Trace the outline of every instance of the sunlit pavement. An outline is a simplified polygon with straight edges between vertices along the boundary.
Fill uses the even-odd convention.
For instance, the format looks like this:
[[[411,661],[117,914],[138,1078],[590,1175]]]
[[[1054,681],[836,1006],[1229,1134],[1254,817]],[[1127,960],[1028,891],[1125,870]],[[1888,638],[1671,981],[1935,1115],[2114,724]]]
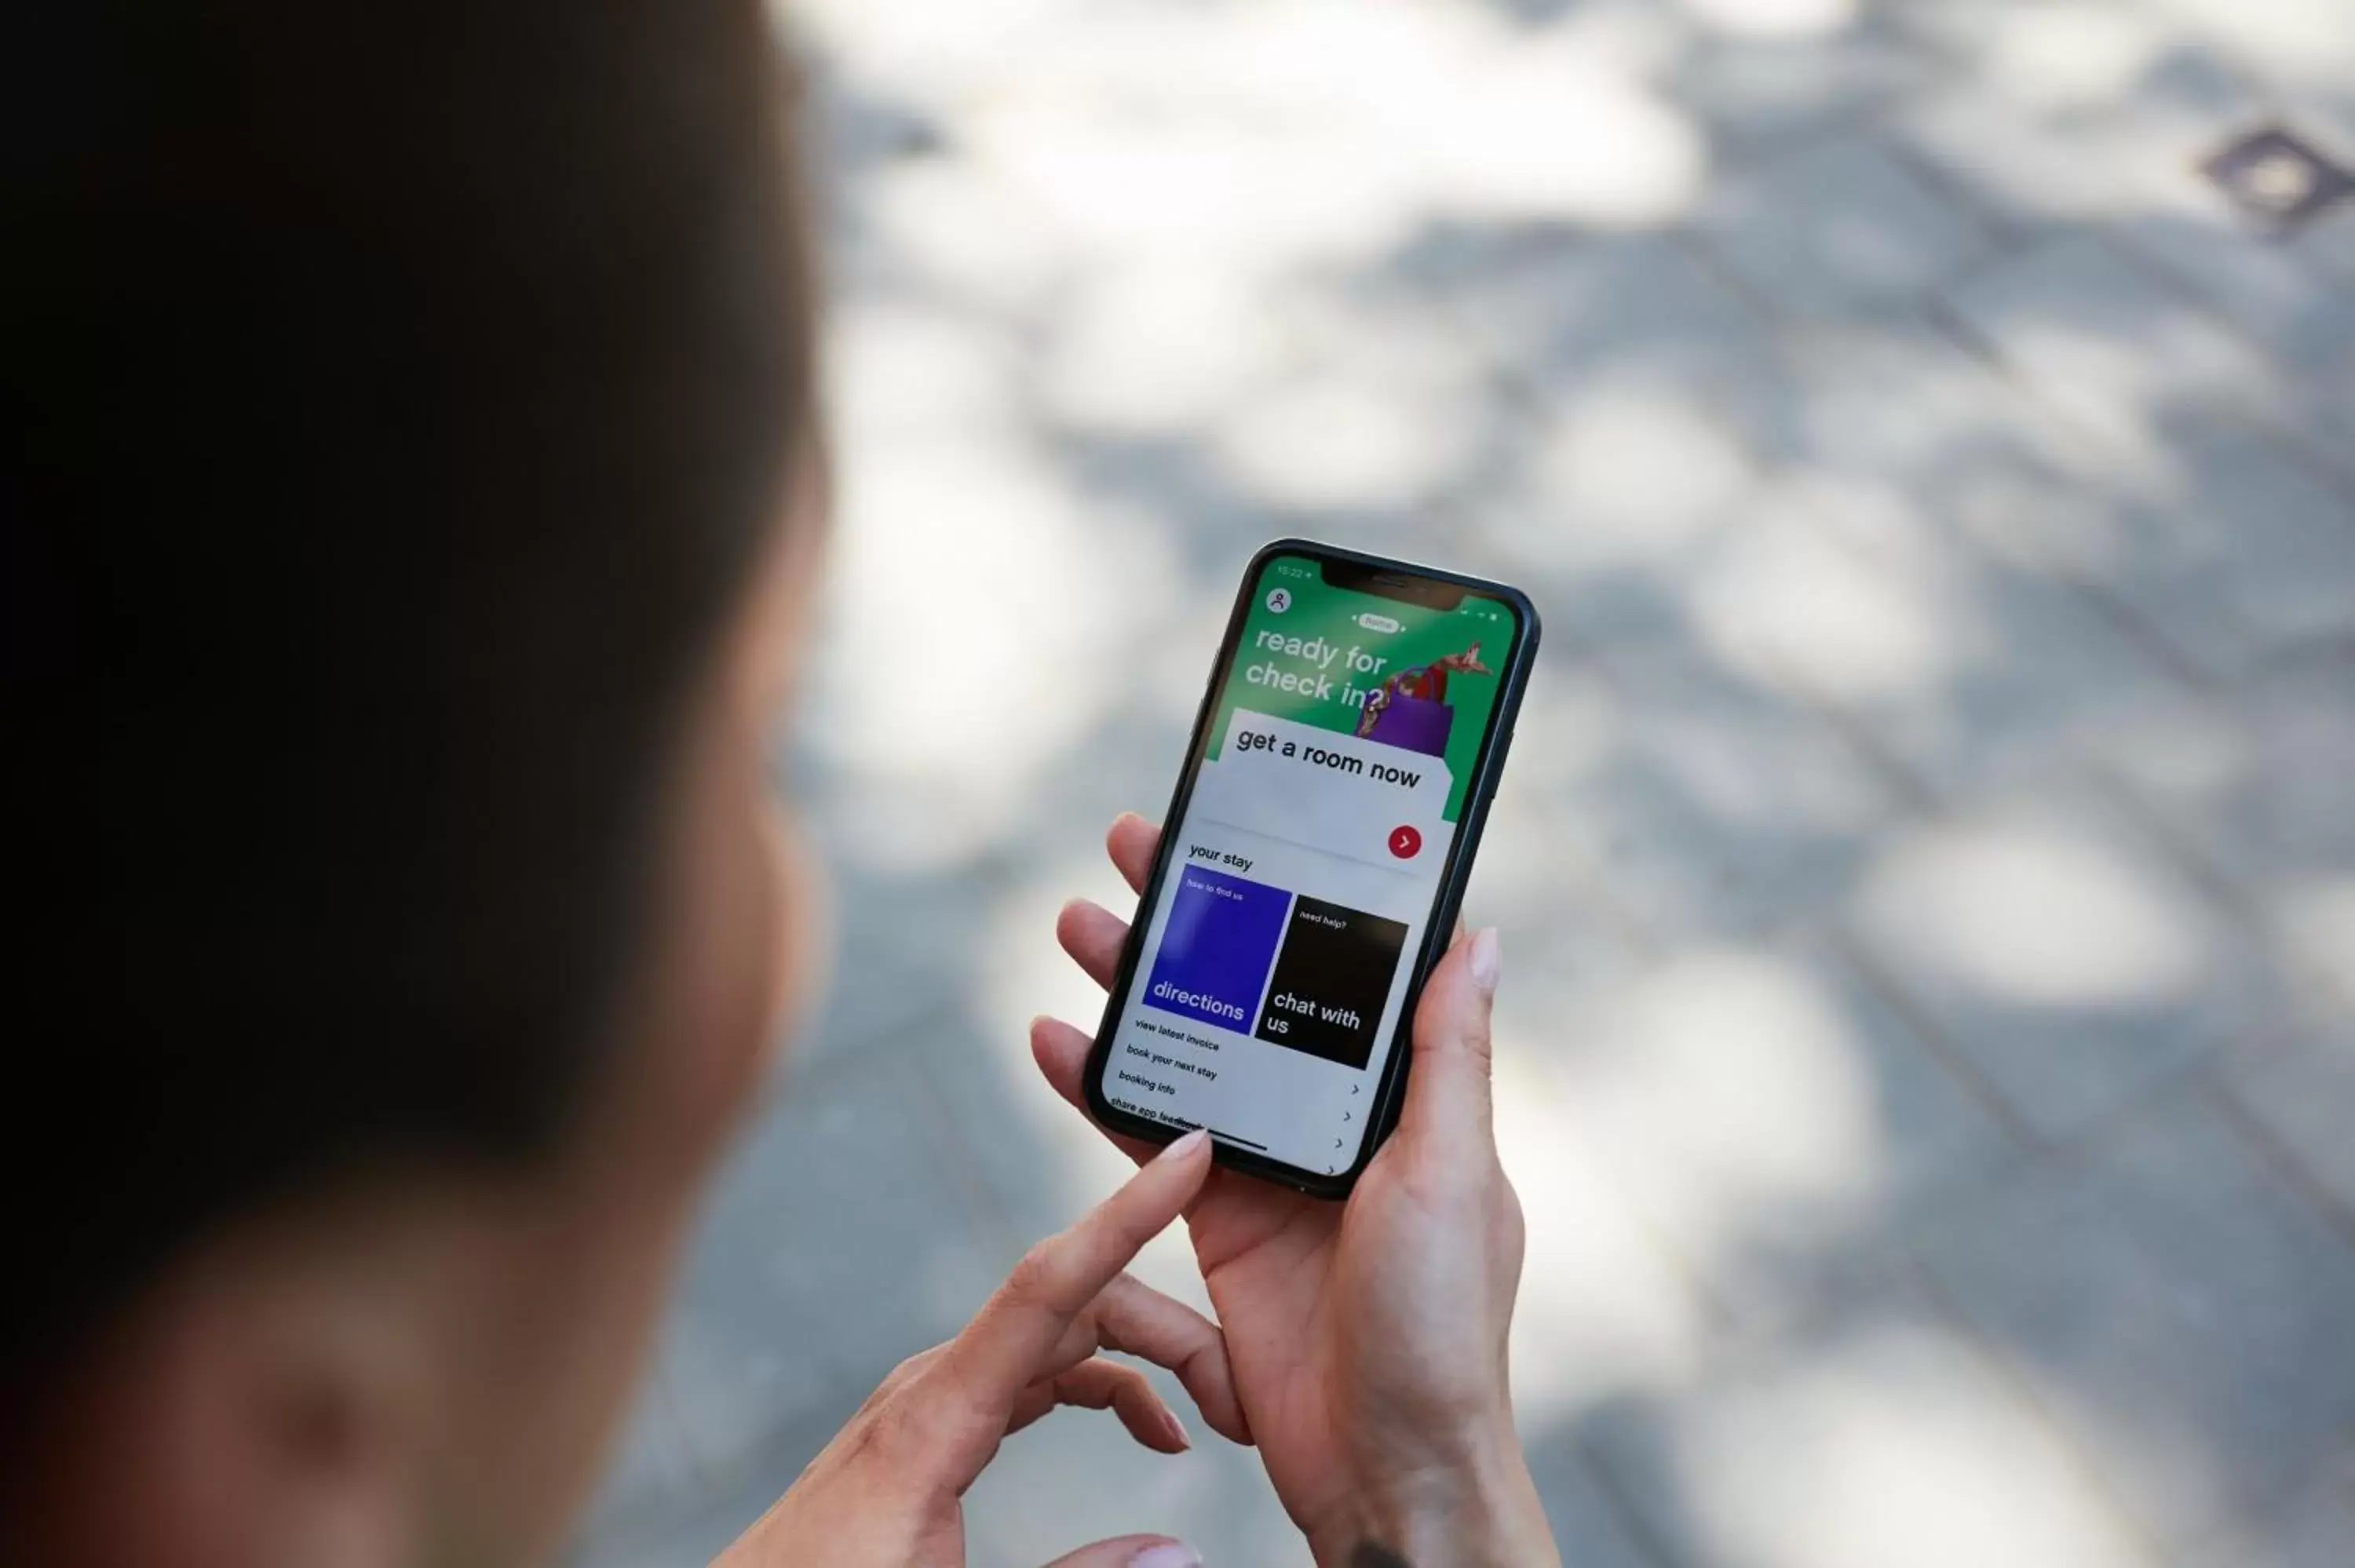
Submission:
[[[1121,1165],[1036,1078],[1024,1039],[1033,1012],[1092,1020],[1095,1000],[1050,940],[1061,897],[1116,895],[1097,842],[1115,810],[1162,806],[1234,577],[1253,544],[1292,531],[1496,573],[1533,590],[1550,631],[1469,911],[1505,930],[1501,1122],[1531,1230],[1517,1364],[1529,1437],[1571,1562],[1583,1568],[2259,1568],[2355,1563],[2355,213],[2280,245],[2248,238],[2191,171],[2226,135],[2278,119],[2355,156],[2355,7],[2334,0],[825,0],[794,7],[826,108],[843,499],[827,630],[789,782],[809,807],[837,878],[837,985],[725,1176],[677,1299],[653,1388],[590,1530],[584,1563],[698,1563],[754,1516],[893,1361],[952,1331],[1021,1248],[1111,1187]],[[1250,1457],[1210,1437],[1177,1460],[1131,1448],[1106,1416],[1064,1414],[1016,1439],[968,1502],[977,1563],[1032,1564],[1103,1533],[1168,1529],[1225,1564],[1305,1562]],[[1199,1298],[1183,1246],[1165,1239],[1146,1272]]]

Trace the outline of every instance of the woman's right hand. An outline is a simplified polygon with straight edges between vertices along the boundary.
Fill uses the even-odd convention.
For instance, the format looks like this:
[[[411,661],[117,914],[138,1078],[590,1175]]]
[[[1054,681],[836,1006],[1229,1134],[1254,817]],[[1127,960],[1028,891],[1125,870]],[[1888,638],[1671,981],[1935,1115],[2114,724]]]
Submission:
[[[1406,1098],[1397,1129],[1369,1163],[1346,1205],[1317,1200],[1229,1171],[1215,1171],[1187,1213],[1199,1259],[1225,1337],[1236,1393],[1277,1493],[1327,1568],[1531,1567],[1559,1562],[1515,1432],[1507,1372],[1507,1336],[1523,1255],[1522,1212],[1497,1159],[1491,1119],[1489,1012],[1500,964],[1494,933],[1457,940],[1426,982],[1415,1018]],[[1064,948],[1102,985],[1111,982],[1128,928],[1093,904],[1072,903],[1057,928]],[[1053,1086],[1084,1111],[1081,1082],[1091,1038],[1071,1025],[1042,1019],[1033,1026],[1033,1049]],[[1158,837],[1149,823],[1124,815],[1108,837],[1113,860],[1133,888],[1141,888]],[[1140,1160],[1151,1147],[1114,1139]]]
[[[1112,1410],[1141,1444],[1171,1454],[1188,1446],[1184,1430],[1137,1369],[1098,1357],[1100,1349],[1129,1353],[1174,1372],[1214,1431],[1248,1444],[1220,1330],[1197,1312],[1122,1272],[1143,1245],[1178,1217],[1211,1170],[1207,1139],[1177,1142],[1071,1228],[1038,1245],[956,1339],[901,1363],[773,1508],[713,1566],[720,1568],[952,1568],[964,1562],[961,1498],[1008,1436],[1061,1404]],[[1199,1558],[1166,1535],[1135,1535],[1098,1542],[1060,1559],[1050,1568],[1198,1568]]]

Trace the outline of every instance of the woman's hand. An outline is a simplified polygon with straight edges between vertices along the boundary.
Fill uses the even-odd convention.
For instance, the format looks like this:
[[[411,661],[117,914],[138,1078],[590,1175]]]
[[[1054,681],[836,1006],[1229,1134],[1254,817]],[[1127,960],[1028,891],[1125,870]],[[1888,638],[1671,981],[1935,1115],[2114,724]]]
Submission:
[[[960,1499],[1007,1436],[1062,1404],[1112,1410],[1139,1443],[1168,1454],[1189,1446],[1184,1429],[1137,1368],[1098,1357],[1100,1349],[1128,1352],[1174,1372],[1212,1428],[1238,1442],[1249,1443],[1220,1330],[1198,1313],[1124,1274],[1124,1266],[1197,1196],[1211,1169],[1208,1139],[1197,1137],[1173,1143],[1116,1193],[1070,1229],[1036,1245],[956,1339],[900,1364],[783,1497],[714,1568],[952,1568],[965,1562]],[[1164,1536],[1142,1535],[1099,1542],[1060,1559],[1052,1568],[1195,1568],[1195,1554]]]
[[[1494,932],[1458,940],[1427,981],[1416,1013],[1408,1093],[1397,1130],[1369,1165],[1345,1207],[1227,1171],[1214,1171],[1187,1213],[1192,1238],[1226,1340],[1235,1392],[1279,1496],[1327,1568],[1556,1563],[1558,1560],[1512,1425],[1506,1341],[1523,1254],[1522,1212],[1497,1157],[1491,1118],[1488,1016],[1500,963]],[[1110,985],[1128,928],[1095,905],[1073,902],[1058,921],[1060,943],[1099,984]],[[1084,1111],[1081,1081],[1091,1037],[1068,1024],[1043,1019],[1033,1024],[1033,1050],[1052,1086]],[[1141,890],[1158,835],[1147,822],[1126,815],[1113,824],[1108,848],[1129,885]],[[1141,1160],[1151,1146],[1114,1139]]]

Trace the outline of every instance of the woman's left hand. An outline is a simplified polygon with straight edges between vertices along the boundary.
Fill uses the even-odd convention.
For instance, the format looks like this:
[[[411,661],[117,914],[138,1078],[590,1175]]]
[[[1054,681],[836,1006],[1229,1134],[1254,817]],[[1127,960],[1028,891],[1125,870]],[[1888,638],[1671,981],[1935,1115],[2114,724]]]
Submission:
[[[961,1499],[1008,1436],[1061,1404],[1112,1410],[1139,1443],[1168,1454],[1189,1446],[1184,1429],[1137,1368],[1100,1358],[1102,1349],[1125,1352],[1175,1372],[1211,1428],[1237,1442],[1249,1443],[1220,1330],[1199,1314],[1122,1272],[1142,1246],[1186,1210],[1212,1168],[1206,1139],[1181,1139],[1074,1226],[1036,1245],[956,1339],[901,1363],[779,1501],[714,1567],[953,1568],[965,1562]],[[1166,1536],[1136,1535],[1099,1542],[1060,1559],[1051,1568],[1180,1568],[1198,1560]]]

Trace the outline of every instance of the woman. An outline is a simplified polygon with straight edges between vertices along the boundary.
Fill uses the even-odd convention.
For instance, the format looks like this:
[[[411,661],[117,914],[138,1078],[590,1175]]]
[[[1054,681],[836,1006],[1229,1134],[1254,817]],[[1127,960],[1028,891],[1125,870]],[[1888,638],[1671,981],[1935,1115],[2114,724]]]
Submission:
[[[634,1380],[691,1206],[799,990],[807,882],[762,765],[807,625],[826,504],[812,370],[813,288],[792,189],[786,84],[751,0],[441,0],[369,7],[313,4],[59,7],[5,53],[11,378],[0,596],[19,834],[16,1079],[0,1202],[29,1267],[0,1309],[0,1560],[14,1564],[512,1564],[544,1560],[559,1546]],[[1038,1245],[957,1340],[909,1360],[726,1560],[734,1567],[962,1562],[958,1500],[1008,1432],[1064,1404],[1109,1408],[1149,1446],[1184,1438],[1124,1351],[1175,1370],[1211,1428],[1258,1447],[1278,1494],[1324,1564],[1540,1563],[1554,1555],[1513,1431],[1504,1353],[1522,1232],[1489,1132],[1487,1026],[1498,948],[1489,933],[1457,942],[1425,992],[1405,1118],[1346,1209],[1212,1171],[1199,1140],[1177,1143],[1073,1228]],[[1121,1272],[1144,1241],[1184,1214],[1220,1316],[1215,1325]],[[1058,935],[1101,981],[1124,936],[1114,915],[1075,903]],[[1048,1079],[1075,1103],[1082,1033],[1041,1022],[1032,1042]],[[1182,1545],[1144,1535],[1084,1548],[1066,1563],[1188,1563]],[[1109,849],[1134,885],[1154,832],[1124,817]]]

